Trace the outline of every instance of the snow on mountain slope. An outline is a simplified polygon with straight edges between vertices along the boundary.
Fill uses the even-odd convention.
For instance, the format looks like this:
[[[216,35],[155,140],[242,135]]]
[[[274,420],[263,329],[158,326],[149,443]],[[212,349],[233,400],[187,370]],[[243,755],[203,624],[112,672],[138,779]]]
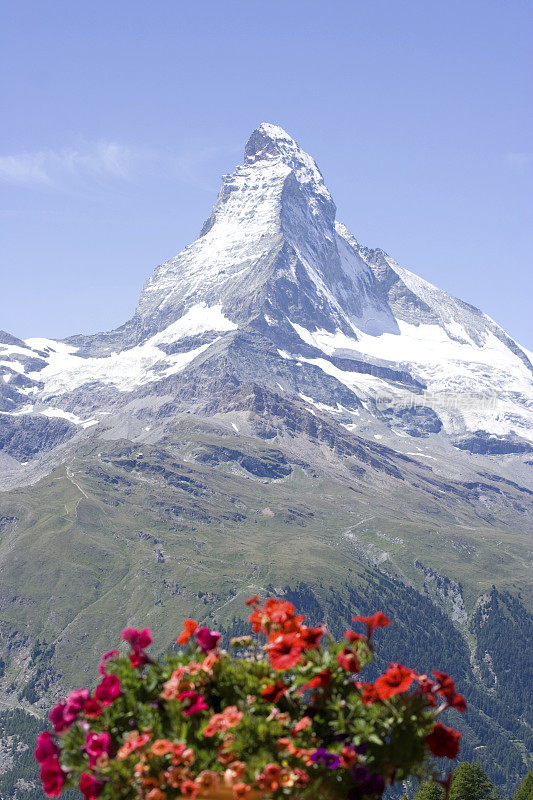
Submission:
[[[476,452],[526,452],[533,437],[533,369],[527,353],[485,314],[402,268],[383,251],[366,248],[336,219],[336,208],[313,159],[281,128],[264,122],[251,136],[245,148],[244,163],[224,178],[218,198],[198,238],[174,258],[159,266],[144,285],[134,317],[117,331],[58,342],[42,339],[19,340],[0,333],[0,411],[5,415],[40,413],[63,407],[64,422],[78,426],[129,403],[131,396],[182,392],[187,380],[207,397],[221,370],[236,383],[251,381],[302,399],[319,408],[338,414],[340,404],[348,430],[364,419],[367,435],[383,436],[387,429],[402,436],[438,434]]]

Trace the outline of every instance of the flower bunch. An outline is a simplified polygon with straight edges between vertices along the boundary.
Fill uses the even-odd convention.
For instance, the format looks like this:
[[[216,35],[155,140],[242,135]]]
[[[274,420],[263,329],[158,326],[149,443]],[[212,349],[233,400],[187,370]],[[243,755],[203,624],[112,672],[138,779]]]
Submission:
[[[453,758],[458,755],[460,734],[437,719],[449,707],[463,712],[467,706],[448,674],[435,670],[432,678],[394,662],[373,683],[361,680],[361,671],[372,660],[374,631],[391,623],[381,611],[370,617],[353,617],[366,631],[347,630],[341,642],[335,642],[323,626],[309,628],[290,602],[272,597],[261,604],[257,596],[248,599],[253,635],[231,639],[230,652],[220,649],[221,634],[188,618],[177,640],[183,648],[157,661],[145,652],[153,641],[149,629],[126,628],[121,635],[131,649],[126,657],[114,650],[105,654],[99,667],[101,679],[93,692],[83,688],[72,692],[49,712],[53,730],[40,733],[35,751],[44,791],[50,797],[59,797],[64,788],[77,787],[87,800],[171,800],[221,795],[243,800],[259,797],[298,800],[317,797],[378,800],[387,787],[412,775],[423,778],[431,774],[431,756]]]

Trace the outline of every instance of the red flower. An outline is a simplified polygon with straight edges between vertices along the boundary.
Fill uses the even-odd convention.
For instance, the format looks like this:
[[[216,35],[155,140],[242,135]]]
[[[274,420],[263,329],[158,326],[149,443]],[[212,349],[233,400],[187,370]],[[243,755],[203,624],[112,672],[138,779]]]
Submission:
[[[343,636],[351,643],[358,641],[366,641],[366,636],[362,634],[355,632],[351,630],[346,630]]]
[[[445,673],[440,671],[434,670],[433,673],[438,681],[437,693],[445,698],[448,704],[461,712],[466,711],[466,702],[463,696],[456,693],[455,684],[452,678]]]
[[[90,718],[95,718],[99,716],[103,713],[103,708],[95,697],[91,697],[86,703],[84,707],[84,715]]]
[[[119,697],[121,693],[120,684],[118,677],[112,674],[106,674],[103,678],[101,682],[97,687],[95,691],[95,697],[104,707],[112,704],[115,699]]]
[[[176,699],[183,705],[184,715],[189,716],[207,709],[208,706],[203,697],[199,694],[193,691],[186,691],[179,694]]]
[[[153,642],[151,632],[149,628],[138,630],[134,628],[125,628],[121,633],[121,638],[128,642],[134,649],[143,649],[149,646]]]
[[[149,657],[143,650],[135,647],[129,656],[130,663],[133,668],[139,668],[148,663],[152,663],[152,661]]]
[[[269,598],[265,603],[262,610],[266,617],[273,623],[282,624],[294,616],[295,609],[293,604],[287,601],[276,599],[278,598]]]
[[[251,606],[259,604],[259,598],[257,594],[245,601],[245,605]]]
[[[331,680],[331,673],[329,669],[322,670],[309,681],[298,689],[298,694],[302,694],[306,689],[315,688],[324,688],[328,686]]]
[[[353,649],[346,647],[341,650],[336,659],[339,666],[350,673],[356,673],[360,671],[361,666],[357,655]]]
[[[400,664],[391,664],[384,674],[379,677],[374,683],[375,689],[380,699],[384,700],[389,698],[396,694],[406,691],[412,683],[414,677],[413,672]]]
[[[268,702],[275,703],[281,698],[286,691],[287,687],[283,682],[278,680],[273,684],[267,686],[261,690],[261,697]]]
[[[84,796],[85,800],[95,800],[101,793],[105,785],[104,781],[98,779],[94,776],[86,772],[83,772],[80,777],[79,784],[79,790]]]
[[[352,621],[361,622],[367,626],[367,637],[370,638],[376,628],[389,626],[391,623],[387,616],[381,612],[377,612],[372,616],[367,617],[361,616],[356,616],[352,617]]]
[[[431,752],[438,757],[445,757],[453,759],[458,755],[459,749],[459,741],[461,734],[452,728],[447,727],[438,722],[434,726],[432,733],[426,737],[426,741]]]
[[[34,752],[34,756],[37,762],[41,764],[50,757],[56,756],[59,754],[59,750],[53,741],[48,731],[44,731],[38,735],[36,742],[36,747]]]
[[[181,645],[185,645],[189,640],[194,632],[198,627],[198,623],[194,620],[189,618],[184,620],[184,629],[179,635],[177,639],[177,643]]]
[[[341,765],[343,768],[348,769],[354,766],[358,759],[358,754],[354,747],[350,746],[344,746],[341,751],[340,755]]]
[[[45,794],[49,797],[59,797],[65,780],[65,775],[62,770],[57,756],[51,756],[41,763],[40,777]]]
[[[111,741],[110,734],[106,732],[98,733],[91,732],[87,735],[86,740],[85,749],[89,757],[89,765],[92,769],[94,767],[99,756],[104,755],[111,755]]]
[[[373,683],[368,683],[358,682],[356,685],[358,689],[360,689],[362,693],[361,696],[361,700],[363,704],[371,704],[381,699],[377,692],[375,687]]]
[[[309,628],[305,626],[301,626],[299,632],[299,636],[304,649],[317,649],[319,646],[320,640],[324,633],[323,628]]]
[[[264,648],[268,651],[269,661],[274,670],[286,670],[292,668],[301,660],[302,644],[298,636],[292,633],[290,634],[282,634]]]

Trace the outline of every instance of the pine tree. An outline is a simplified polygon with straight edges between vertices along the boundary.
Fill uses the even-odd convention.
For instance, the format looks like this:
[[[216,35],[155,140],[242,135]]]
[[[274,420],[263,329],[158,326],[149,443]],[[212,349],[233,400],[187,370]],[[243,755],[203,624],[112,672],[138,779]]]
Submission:
[[[455,769],[451,784],[450,796],[450,800],[494,800],[498,797],[498,793],[495,787],[490,781],[482,769],[479,763],[461,762]]]
[[[533,770],[530,770],[524,778],[520,784],[514,796],[514,800],[533,800]]]
[[[421,784],[413,800],[443,800],[444,794],[442,787],[438,784],[433,782],[429,782]]]

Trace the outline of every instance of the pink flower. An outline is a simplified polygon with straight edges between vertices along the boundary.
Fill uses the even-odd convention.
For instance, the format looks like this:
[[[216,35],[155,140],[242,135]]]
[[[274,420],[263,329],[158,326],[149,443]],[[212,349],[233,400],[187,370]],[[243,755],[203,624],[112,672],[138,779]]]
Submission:
[[[90,698],[90,693],[88,689],[82,688],[73,691],[69,694],[63,714],[64,721],[70,725],[76,720],[81,711],[83,711],[86,703]]]
[[[87,717],[91,718],[95,718],[99,716],[103,713],[103,708],[95,697],[91,697],[86,703],[84,707],[84,713]]]
[[[206,627],[201,627],[196,630],[194,634],[197,642],[202,651],[206,654],[215,649],[216,649],[221,638],[221,634],[216,631],[212,631]]]
[[[65,780],[65,775],[62,770],[57,756],[51,756],[41,763],[40,777],[45,794],[49,797],[59,797]]]
[[[86,740],[85,749],[89,757],[89,765],[92,769],[94,767],[99,756],[104,755],[111,755],[111,739],[109,733],[103,732],[98,734],[93,732],[87,735]]]
[[[120,683],[118,677],[112,674],[106,674],[103,678],[101,682],[97,687],[95,691],[95,696],[102,706],[109,706],[121,694]]]
[[[50,757],[58,755],[59,751],[52,739],[48,731],[44,731],[38,735],[36,742],[36,748],[34,754],[36,761],[41,764]]]
[[[66,701],[61,701],[54,707],[53,707],[49,714],[49,720],[53,723],[55,733],[60,733],[68,729],[72,723],[66,721],[64,713],[66,708]]]
[[[176,699],[183,704],[184,715],[189,716],[207,709],[208,706],[203,697],[194,691],[185,691],[178,695]]]
[[[137,668],[141,667],[145,664],[152,663],[152,661],[143,650],[135,647],[129,657],[130,663],[133,668]]]
[[[86,772],[85,772],[80,775],[79,787],[80,791],[84,796],[85,800],[94,800],[99,796],[103,789],[104,785],[104,781],[99,780],[94,776]]]
[[[149,628],[138,630],[134,628],[124,628],[121,634],[121,638],[128,642],[134,649],[143,649],[149,646],[153,642],[151,632]]]
[[[106,669],[105,669],[107,661],[114,658],[119,657],[120,653],[116,650],[112,650],[107,652],[102,656],[102,660],[98,668],[98,672],[102,675],[106,675]]]

